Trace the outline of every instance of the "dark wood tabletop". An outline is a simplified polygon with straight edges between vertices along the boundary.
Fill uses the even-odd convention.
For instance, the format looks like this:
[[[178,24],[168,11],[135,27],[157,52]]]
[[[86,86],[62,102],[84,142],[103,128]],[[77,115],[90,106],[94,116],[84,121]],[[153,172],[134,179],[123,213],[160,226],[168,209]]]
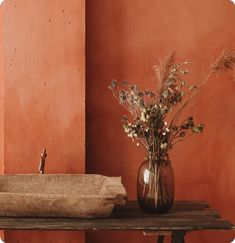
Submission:
[[[172,209],[167,214],[149,214],[142,211],[136,202],[132,201],[127,203],[127,205],[115,208],[111,217],[106,219],[89,219],[67,218],[27,218],[5,217],[0,217],[0,229],[9,230],[85,230],[137,230],[150,232],[167,231],[171,232],[174,231],[179,231],[184,232],[196,230],[231,230],[235,229],[233,224],[226,220],[222,220],[217,212],[209,207],[206,202],[198,201],[176,201]]]

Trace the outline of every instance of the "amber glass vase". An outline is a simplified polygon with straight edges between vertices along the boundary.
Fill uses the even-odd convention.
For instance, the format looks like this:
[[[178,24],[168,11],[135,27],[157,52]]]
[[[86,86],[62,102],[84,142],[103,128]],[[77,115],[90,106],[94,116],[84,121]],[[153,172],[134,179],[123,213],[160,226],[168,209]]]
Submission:
[[[174,200],[174,190],[175,186],[173,169],[170,161],[168,160],[159,161],[145,160],[141,165],[138,172],[137,183],[137,194],[138,202],[140,206],[144,211],[152,213],[164,213],[168,211],[172,207]]]

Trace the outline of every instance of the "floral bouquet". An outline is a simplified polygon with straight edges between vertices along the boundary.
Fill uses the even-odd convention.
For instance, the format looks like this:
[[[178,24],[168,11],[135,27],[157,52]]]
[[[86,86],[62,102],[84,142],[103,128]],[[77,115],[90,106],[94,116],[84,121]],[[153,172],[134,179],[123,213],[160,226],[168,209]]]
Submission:
[[[131,84],[126,81],[119,83],[113,79],[109,88],[121,106],[130,114],[128,118],[125,114],[122,119],[124,131],[138,146],[142,146],[146,155],[146,161],[143,169],[140,168],[138,178],[139,185],[137,195],[141,207],[150,211],[157,212],[167,210],[171,207],[174,197],[174,180],[169,177],[174,177],[171,169],[167,172],[166,168],[169,163],[169,152],[175,145],[193,134],[199,134],[203,132],[204,124],[195,122],[193,116],[189,116],[182,119],[185,110],[192,105],[191,101],[201,88],[211,76],[228,69],[232,69],[235,62],[235,55],[234,51],[225,49],[211,64],[209,72],[205,79],[197,86],[187,84],[186,77],[189,72],[188,68],[189,62],[176,63],[175,53],[173,53],[160,62],[160,64],[154,67],[154,79],[156,82],[156,88],[154,91],[150,90],[142,90],[135,84]],[[144,174],[141,177],[140,173]]]

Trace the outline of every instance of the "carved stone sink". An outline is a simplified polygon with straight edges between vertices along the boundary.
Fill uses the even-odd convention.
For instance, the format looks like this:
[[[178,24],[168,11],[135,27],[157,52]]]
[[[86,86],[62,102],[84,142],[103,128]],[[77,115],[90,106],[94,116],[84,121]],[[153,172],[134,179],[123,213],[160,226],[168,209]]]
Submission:
[[[120,177],[107,177],[99,175],[91,175],[51,174],[35,175],[4,175],[0,176],[0,216],[15,216],[38,217],[74,217],[87,218],[106,217],[110,216],[115,205],[121,205],[125,204],[127,196],[124,186],[122,185]]]

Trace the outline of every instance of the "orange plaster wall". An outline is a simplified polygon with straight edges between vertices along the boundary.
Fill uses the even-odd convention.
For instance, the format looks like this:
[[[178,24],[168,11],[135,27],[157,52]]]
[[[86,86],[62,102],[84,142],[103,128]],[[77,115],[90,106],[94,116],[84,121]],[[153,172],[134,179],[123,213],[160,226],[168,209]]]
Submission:
[[[3,20],[2,7],[0,7],[0,174],[2,174],[4,169],[4,145],[3,147],[4,141],[4,65],[3,48],[3,42],[2,38],[3,30]]]
[[[235,32],[235,7],[230,0],[206,0],[202,1],[172,0],[167,1],[157,0],[131,0],[125,1],[103,0],[87,0],[86,16],[87,79],[86,83],[87,95],[87,118],[87,159],[86,168],[88,173],[98,173],[115,176],[121,175],[131,200],[136,198],[136,179],[137,169],[144,157],[137,147],[125,136],[121,126],[121,115],[124,111],[120,107],[107,88],[111,79],[126,80],[137,83],[143,88],[154,88],[152,66],[157,63],[159,57],[164,57],[169,51],[176,50],[180,61],[192,60],[191,73],[188,78],[194,83],[200,82],[207,72],[207,68],[212,56],[218,53],[222,47],[227,46],[234,48]],[[227,73],[223,76],[219,76],[210,80],[197,98],[197,103],[190,110],[197,120],[206,124],[205,132],[200,136],[196,136],[177,146],[171,154],[171,158],[174,168],[176,180],[176,199],[199,199],[208,201],[211,205],[221,212],[222,216],[235,222],[235,192],[234,188],[235,180],[235,83],[235,73]],[[141,233],[95,232],[87,234],[87,243],[130,242],[154,242],[154,237],[143,237]],[[220,243],[225,242],[231,242],[235,235],[231,232],[199,232],[187,234],[186,240],[191,243],[206,242]]]
[[[0,174],[3,174],[4,170],[4,97],[4,60],[2,50],[3,50],[2,45],[3,44],[2,39],[2,35],[3,27],[2,22],[3,20],[2,9],[0,6]],[[3,231],[0,231],[0,237],[2,240],[4,235]]]
[[[85,1],[79,0],[62,1],[58,0],[6,0],[3,5],[3,55],[5,60],[4,75],[4,110],[5,114],[4,123],[4,155],[5,174],[18,173],[38,173],[39,158],[42,148],[46,147],[48,151],[45,173],[84,173],[85,162],[85,66]],[[5,232],[5,241],[8,243],[51,242],[49,243],[84,242],[84,233],[76,232],[23,232]]]

